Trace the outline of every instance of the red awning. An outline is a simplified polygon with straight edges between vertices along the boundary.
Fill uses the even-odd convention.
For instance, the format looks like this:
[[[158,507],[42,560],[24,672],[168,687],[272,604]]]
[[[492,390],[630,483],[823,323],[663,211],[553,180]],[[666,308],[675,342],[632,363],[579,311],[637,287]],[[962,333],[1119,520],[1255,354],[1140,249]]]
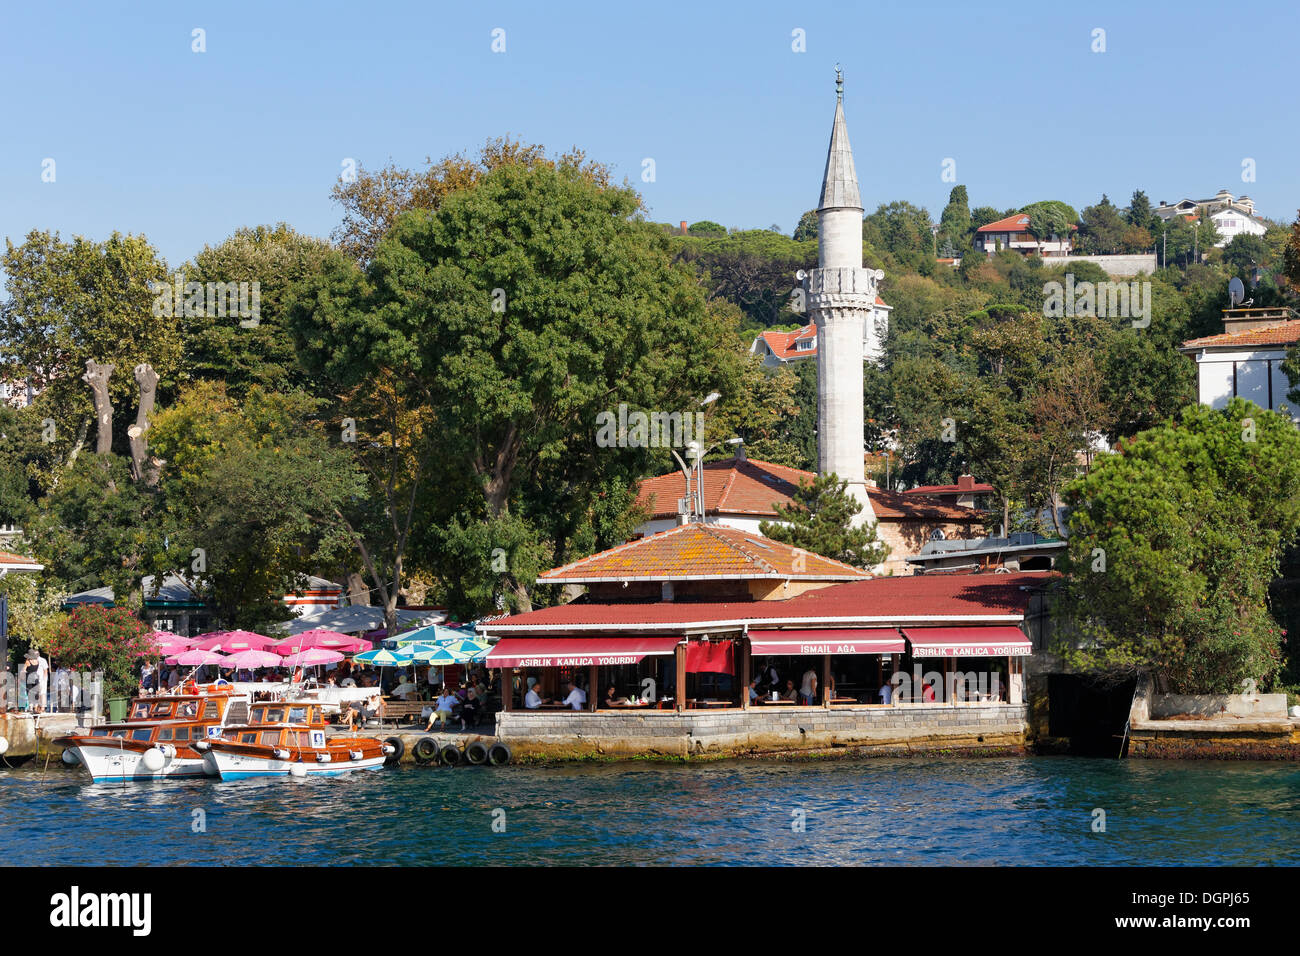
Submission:
[[[901,654],[904,649],[904,641],[895,628],[841,628],[837,629],[801,629],[750,631],[751,653],[757,655],[808,655]]]
[[[486,656],[486,665],[495,668],[608,666],[638,663],[649,655],[671,655],[681,638],[672,637],[563,637],[541,638],[504,638],[491,648]]]
[[[912,657],[983,657],[1028,656],[1032,654],[1032,643],[1019,628],[1007,626],[973,626],[969,627],[929,628],[908,628],[902,631],[912,645]]]

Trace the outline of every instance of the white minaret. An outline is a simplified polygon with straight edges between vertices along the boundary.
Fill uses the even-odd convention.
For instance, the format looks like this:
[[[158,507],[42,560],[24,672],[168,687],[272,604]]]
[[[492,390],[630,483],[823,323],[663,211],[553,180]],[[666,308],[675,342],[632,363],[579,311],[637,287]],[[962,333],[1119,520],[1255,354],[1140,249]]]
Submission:
[[[819,267],[803,279],[807,307],[817,331],[819,474],[836,474],[863,506],[856,523],[876,521],[865,485],[863,371],[864,349],[864,324],[871,317],[882,271],[862,268],[863,209],[842,106],[843,78],[837,67],[837,102],[819,206]]]

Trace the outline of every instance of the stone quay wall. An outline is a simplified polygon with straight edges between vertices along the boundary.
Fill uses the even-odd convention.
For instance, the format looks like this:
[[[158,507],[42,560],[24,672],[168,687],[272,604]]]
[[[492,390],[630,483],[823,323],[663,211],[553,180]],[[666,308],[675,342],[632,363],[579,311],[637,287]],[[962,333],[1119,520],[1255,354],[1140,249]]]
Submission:
[[[847,748],[866,753],[890,753],[944,750],[1022,750],[1025,744],[1028,706],[1001,704],[915,704],[909,705],[827,709],[820,707],[763,708],[668,712],[504,712],[497,714],[496,735],[520,759],[588,759],[592,758],[769,756]]]

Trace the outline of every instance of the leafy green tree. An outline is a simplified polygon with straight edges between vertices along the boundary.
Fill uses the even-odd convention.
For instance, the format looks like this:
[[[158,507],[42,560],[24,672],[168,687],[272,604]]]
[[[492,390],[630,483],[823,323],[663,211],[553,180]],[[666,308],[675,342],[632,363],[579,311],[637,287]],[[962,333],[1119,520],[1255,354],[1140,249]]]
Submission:
[[[517,539],[551,545],[554,561],[569,560],[574,541],[590,541],[603,513],[594,499],[613,484],[631,485],[649,461],[649,449],[602,445],[598,417],[627,402],[641,408],[690,410],[712,388],[708,344],[717,330],[693,275],[671,262],[669,238],[634,218],[641,201],[630,188],[601,187],[572,166],[539,164],[500,166],[478,179],[472,188],[449,194],[434,213],[410,212],[380,242],[364,275],[335,269],[308,283],[291,308],[292,323],[309,367],[340,394],[384,376],[414,404],[417,396],[437,425],[427,433],[440,466],[463,477],[443,488],[435,509],[440,527],[499,522],[515,514],[533,530]],[[531,560],[503,571],[504,599],[517,608],[531,606]],[[415,496],[430,474],[413,471],[409,477]],[[489,570],[501,542],[477,558]],[[770,242],[791,242],[763,231]],[[449,572],[432,567],[444,581]]]
[[[300,234],[282,222],[275,226],[241,227],[220,245],[206,246],[182,272],[182,280],[203,283],[258,283],[259,315],[251,319],[200,315],[181,318],[185,338],[184,377],[224,382],[229,395],[240,396],[255,384],[267,389],[291,389],[308,385],[304,370],[299,366],[285,317],[286,301],[293,284],[321,271],[331,248],[327,242]]]
[[[1131,198],[1130,204],[1125,217],[1128,224],[1133,227],[1150,231],[1157,222],[1161,221],[1154,214],[1149,199],[1143,190],[1135,190]]]
[[[1041,244],[1050,240],[1053,236],[1063,240],[1070,238],[1071,226],[1079,218],[1072,208],[1058,201],[1044,201],[1027,206],[1021,211],[1029,215],[1028,232]]]
[[[972,210],[970,216],[972,233],[981,227],[990,223],[995,222],[1004,217],[1002,212],[993,207],[987,206],[981,206]]]
[[[807,210],[800,218],[793,232],[793,239],[799,242],[818,239],[819,221],[815,210]]]
[[[707,220],[703,220],[690,225],[688,231],[689,235],[704,236],[725,236],[728,230],[723,226],[715,222]]]
[[[1079,231],[1080,245],[1087,254],[1114,254],[1122,249],[1125,225],[1118,212],[1105,194],[1100,201],[1096,206],[1086,207],[1083,211]]]
[[[847,490],[847,483],[834,475],[819,475],[810,482],[802,482],[790,505],[776,505],[777,520],[760,522],[760,530],[763,535],[807,551],[862,568],[870,568],[880,564],[888,557],[890,548],[878,540],[876,523],[853,526],[853,519],[862,511],[862,506]]]
[[[506,166],[563,168],[602,188],[609,185],[609,169],[601,164],[589,162],[581,151],[574,149],[554,159],[547,156],[542,146],[501,137],[489,140],[473,159],[460,152],[437,161],[427,160],[425,169],[416,171],[391,164],[374,171],[360,167],[334,185],[331,197],[344,208],[344,219],[332,236],[344,253],[362,264],[369,261],[380,239],[388,232],[403,213],[412,210],[436,211],[450,194],[472,187],[492,170]]]
[[[738,305],[751,325],[760,329],[793,321],[806,322],[806,315],[792,311],[793,293],[798,283],[794,275],[800,270],[816,268],[818,251],[815,240],[797,241],[767,230],[743,230],[723,236],[669,238],[677,260],[690,266],[700,275],[710,299],[725,299]]]
[[[941,215],[937,237],[940,243],[950,243],[955,255],[955,250],[969,247],[972,234],[971,215],[969,207],[967,188],[963,185],[957,185],[950,192],[949,200]]]
[[[1175,693],[1224,693],[1238,691],[1246,677],[1267,684],[1282,667],[1281,634],[1269,611],[1268,588],[1277,572],[1282,551],[1294,542],[1300,527],[1300,434],[1288,419],[1236,398],[1221,412],[1197,404],[1184,409],[1180,418],[1141,433],[1113,454],[1100,457],[1091,472],[1068,489],[1071,534],[1061,612],[1083,639],[1065,652],[1068,663],[1083,670],[1116,679],[1147,671]]]
[[[882,205],[864,219],[863,238],[870,246],[887,254],[893,261],[890,265],[894,268],[903,267],[916,272],[924,266],[932,271],[934,254],[934,238],[930,216],[925,209],[903,201]]]
[[[272,393],[253,385],[239,401],[215,383],[202,383],[184,392],[178,401],[157,416],[151,431],[155,450],[166,462],[160,487],[173,525],[168,534],[168,554],[174,570],[181,571],[227,626],[253,629],[275,624],[288,616],[280,597],[302,583],[305,575],[350,553],[353,542],[336,523],[337,513],[351,508],[364,491],[364,482],[348,451],[328,441],[320,425],[311,421],[321,402],[300,392]],[[202,561],[190,561],[195,549],[202,549]]]
[[[0,378],[27,383],[46,393],[49,416],[56,420],[56,445],[65,459],[83,440],[94,418],[89,389],[81,379],[88,359],[117,366],[108,386],[115,409],[114,435],[125,441],[126,420],[133,419],[138,389],[131,372],[137,364],[148,362],[164,381],[173,379],[181,361],[182,343],[178,320],[170,315],[154,315],[157,295],[153,284],[167,280],[167,266],[144,237],[115,233],[102,243],[79,237],[65,243],[56,233],[32,231],[20,246],[8,241],[1,260],[8,299],[0,304]]]
[[[1243,278],[1248,278],[1256,266],[1263,266],[1269,258],[1269,250],[1264,237],[1243,233],[1234,237],[1223,247],[1223,263]]]

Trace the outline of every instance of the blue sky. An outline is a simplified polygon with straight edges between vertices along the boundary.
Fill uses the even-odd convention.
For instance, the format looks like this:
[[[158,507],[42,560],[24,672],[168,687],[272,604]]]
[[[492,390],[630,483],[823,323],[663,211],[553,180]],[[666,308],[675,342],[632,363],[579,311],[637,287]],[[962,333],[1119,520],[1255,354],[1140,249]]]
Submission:
[[[936,219],[952,184],[941,179],[943,160],[951,158],[973,204],[1007,208],[1050,197],[1082,207],[1106,192],[1122,205],[1138,186],[1154,200],[1209,196],[1221,187],[1254,197],[1261,214],[1290,222],[1300,204],[1300,130],[1293,103],[1300,14],[1294,0],[1228,5],[1201,3],[942,3],[838,4],[753,2],[732,4],[372,3],[173,3],[6,4],[0,14],[0,78],[6,91],[0,140],[0,235],[19,240],[33,227],[103,238],[114,229],[146,234],[174,266],[242,225],[286,221],[304,232],[327,236],[341,216],[328,194],[346,158],[374,168],[390,159],[412,167],[506,133],[557,151],[576,144],[639,186],[656,221],[713,219],[729,226],[791,229],[802,211],[815,205],[834,106],[834,63],[845,70],[845,107],[865,206],[902,198],[927,207]],[[192,53],[192,29],[206,30],[206,53]],[[491,52],[493,28],[505,29],[505,53]],[[55,183],[40,181],[44,159],[55,159]],[[806,53],[792,52],[794,29],[806,31]],[[1255,160],[1257,182],[1241,181],[1245,158]],[[1096,28],[1105,29],[1106,52],[1091,52]],[[655,182],[640,180],[646,157],[655,159]]]

